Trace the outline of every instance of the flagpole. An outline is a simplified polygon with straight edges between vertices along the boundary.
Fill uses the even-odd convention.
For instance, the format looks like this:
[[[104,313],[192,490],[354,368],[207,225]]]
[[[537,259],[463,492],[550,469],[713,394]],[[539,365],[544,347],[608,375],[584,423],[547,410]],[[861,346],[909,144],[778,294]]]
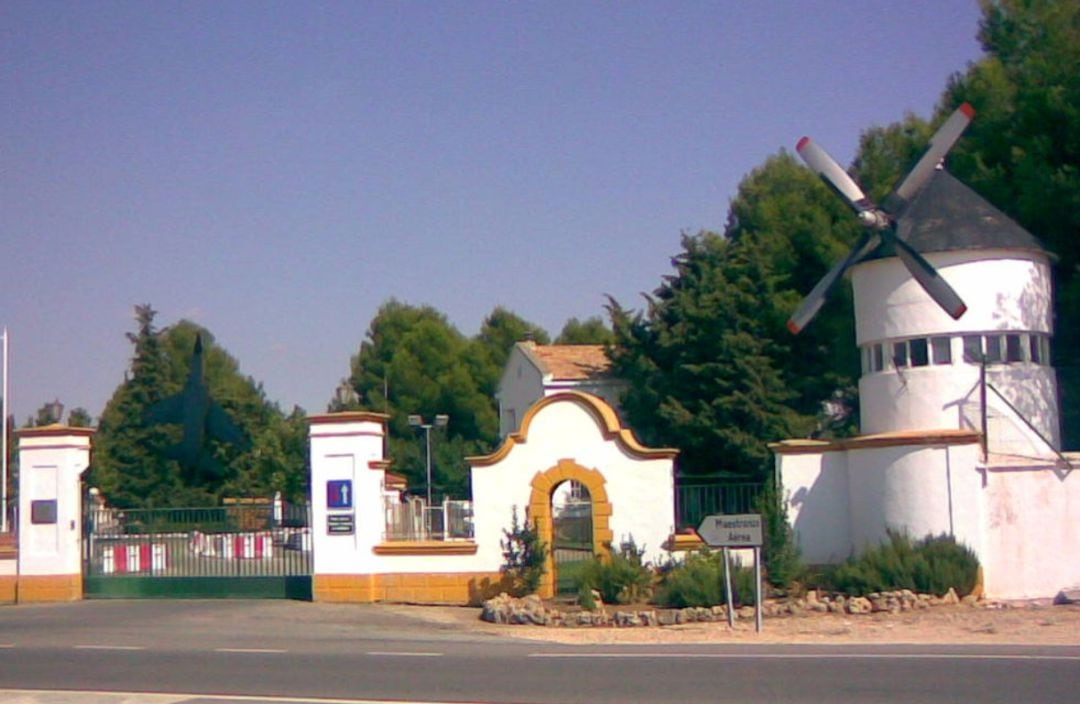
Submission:
[[[3,403],[2,422],[2,429],[0,429],[0,533],[8,531],[8,497],[7,493],[8,477],[8,420],[10,406],[8,380],[8,332],[5,326],[2,333],[2,399]]]

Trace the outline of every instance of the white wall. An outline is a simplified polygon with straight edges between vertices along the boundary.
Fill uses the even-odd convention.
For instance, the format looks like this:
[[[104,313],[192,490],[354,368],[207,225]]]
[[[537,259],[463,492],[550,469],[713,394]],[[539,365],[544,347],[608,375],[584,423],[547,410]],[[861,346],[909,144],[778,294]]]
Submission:
[[[857,345],[884,344],[887,359],[890,341],[939,335],[952,335],[952,364],[894,369],[888,364],[886,370],[862,375],[859,383],[861,433],[870,434],[896,431],[953,428],[981,430],[978,375],[979,365],[964,362],[961,335],[1001,331],[1052,334],[1051,281],[1048,260],[1038,253],[1007,250],[930,253],[926,256],[969,306],[960,320],[953,320],[926,293],[897,258],[874,260],[854,266],[852,276],[855,295]],[[996,452],[1045,456],[1061,445],[1055,373],[1050,366],[1022,362],[989,366],[988,379],[1050,443],[1050,448],[991,392],[987,406],[995,425],[988,437]]]
[[[500,411],[500,437],[506,437],[509,433],[517,431],[528,408],[544,394],[543,379],[542,375],[535,365],[529,360],[519,347],[515,346],[511,351],[496,393]]]
[[[847,447],[822,444],[831,449],[801,455],[780,449],[776,456],[790,521],[805,558],[810,563],[836,563],[886,539],[886,528],[906,530],[914,537],[946,533],[974,550],[983,567],[985,593],[992,598],[1047,598],[1064,588],[1080,585],[1080,471],[1069,472],[1051,463],[989,464],[981,462],[979,444],[926,445],[916,443],[886,447]],[[1074,457],[1073,464],[1080,467],[1080,457]]]
[[[82,519],[80,487],[80,477],[89,465],[91,431],[58,426],[23,430],[19,439],[19,541],[18,570],[21,575],[77,575],[82,573]],[[56,500],[57,520],[52,524],[33,524],[31,504],[38,501]]]
[[[853,551],[847,469],[847,454],[843,452],[816,452],[801,454],[777,454],[776,461],[789,521],[793,528],[803,559],[811,564],[833,564],[845,560]]]
[[[1051,310],[1051,280],[1047,258],[1037,253],[1009,250],[980,250],[931,253],[925,255],[967,304],[969,310],[958,320],[954,320],[937,305],[911,276],[900,260],[894,257],[867,261],[852,268],[852,283],[854,288],[857,344],[916,336],[1002,330],[1014,330],[1052,333]]]
[[[525,442],[515,443],[505,458],[495,464],[473,464],[473,494],[476,516],[476,538],[482,552],[502,561],[498,545],[503,529],[509,527],[514,505],[522,521],[531,495],[530,483],[535,475],[553,468],[563,459],[570,459],[585,468],[598,470],[606,478],[605,487],[613,512],[609,523],[615,543],[632,536],[639,547],[647,550],[646,559],[659,559],[663,554],[661,546],[674,531],[673,461],[670,457],[649,459],[630,451],[624,443],[607,433],[595,414],[589,410],[589,404],[604,404],[600,399],[585,400],[582,394],[566,394],[560,397],[550,397],[540,410],[530,417]]]
[[[984,532],[984,548],[980,555],[983,566],[988,593],[998,598],[1042,598],[1054,596],[1061,588],[1080,587],[1080,470],[1067,471],[1048,465],[1001,465],[990,468],[986,474]],[[1080,468],[1080,456],[1073,454],[1073,464]]]

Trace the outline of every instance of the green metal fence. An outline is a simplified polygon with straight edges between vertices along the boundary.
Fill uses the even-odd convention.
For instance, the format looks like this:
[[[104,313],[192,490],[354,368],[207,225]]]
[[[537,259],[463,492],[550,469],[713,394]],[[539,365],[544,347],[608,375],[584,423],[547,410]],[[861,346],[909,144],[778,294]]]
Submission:
[[[86,515],[84,590],[88,597],[128,597],[151,596],[190,597],[252,597],[311,598],[312,549],[309,506],[281,503],[200,508],[136,509],[92,509]]]
[[[764,488],[764,484],[733,482],[726,478],[705,476],[695,477],[678,477],[676,484],[676,513],[677,529],[697,528],[706,516],[716,514],[739,514],[756,512],[755,505]]]

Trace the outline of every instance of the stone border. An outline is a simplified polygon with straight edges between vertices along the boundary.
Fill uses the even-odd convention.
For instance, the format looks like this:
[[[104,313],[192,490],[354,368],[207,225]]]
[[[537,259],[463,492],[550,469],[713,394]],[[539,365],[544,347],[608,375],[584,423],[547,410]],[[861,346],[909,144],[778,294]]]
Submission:
[[[723,605],[708,607],[629,609],[600,605],[594,610],[566,610],[549,606],[537,595],[515,598],[502,593],[484,602],[480,619],[491,623],[513,625],[536,625],[552,627],[649,627],[680,625],[688,623],[728,621],[727,607]],[[830,595],[812,591],[804,597],[789,599],[769,599],[762,605],[763,615],[769,618],[831,613],[862,615],[877,613],[897,614],[948,605],[966,604],[976,606],[981,604],[975,596],[960,598],[952,588],[942,597],[926,594],[917,594],[907,589],[870,594],[865,597],[847,597],[837,594]],[[755,609],[751,605],[736,608],[735,616],[740,619],[755,619]]]

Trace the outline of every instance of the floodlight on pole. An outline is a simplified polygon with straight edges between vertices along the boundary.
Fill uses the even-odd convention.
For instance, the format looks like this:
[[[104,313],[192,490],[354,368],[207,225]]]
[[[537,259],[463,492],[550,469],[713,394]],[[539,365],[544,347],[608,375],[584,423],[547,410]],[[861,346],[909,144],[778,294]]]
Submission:
[[[431,447],[431,439],[430,432],[432,427],[442,428],[447,426],[449,419],[448,414],[437,414],[434,418],[433,423],[425,423],[421,415],[412,414],[408,416],[408,424],[415,428],[421,428],[425,431],[426,449],[426,488],[427,506],[430,508],[432,504],[432,470]]]

